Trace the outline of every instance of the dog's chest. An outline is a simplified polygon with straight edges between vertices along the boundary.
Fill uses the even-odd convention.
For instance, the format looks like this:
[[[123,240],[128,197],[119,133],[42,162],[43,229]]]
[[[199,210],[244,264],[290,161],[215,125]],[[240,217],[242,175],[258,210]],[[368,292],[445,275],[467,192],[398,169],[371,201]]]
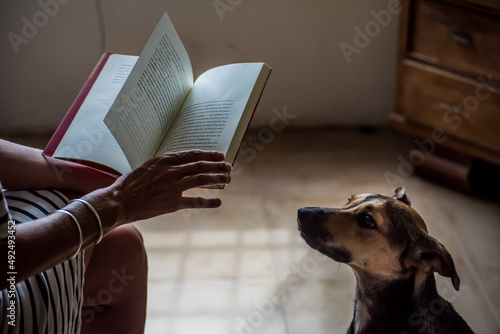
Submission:
[[[353,332],[354,334],[358,333],[362,333],[371,319],[371,318],[368,311],[369,307],[366,302],[358,300],[356,300],[355,307],[355,311],[353,325]]]

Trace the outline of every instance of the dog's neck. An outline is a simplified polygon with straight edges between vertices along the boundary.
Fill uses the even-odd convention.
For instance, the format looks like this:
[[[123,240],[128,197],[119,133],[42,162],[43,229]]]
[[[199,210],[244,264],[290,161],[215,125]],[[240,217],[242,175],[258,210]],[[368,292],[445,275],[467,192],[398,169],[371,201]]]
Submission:
[[[419,291],[415,291],[415,277],[413,276],[407,279],[388,283],[388,282],[363,274],[356,274],[357,280],[356,297],[354,315],[348,334],[377,333],[398,333],[405,332],[412,333],[427,327],[425,322],[434,320],[431,316],[426,316],[425,312],[431,308],[433,303],[439,303],[433,307],[444,307],[441,303],[445,301],[441,298],[437,292],[434,275],[428,275],[418,288]],[[427,331],[428,334],[433,331]]]

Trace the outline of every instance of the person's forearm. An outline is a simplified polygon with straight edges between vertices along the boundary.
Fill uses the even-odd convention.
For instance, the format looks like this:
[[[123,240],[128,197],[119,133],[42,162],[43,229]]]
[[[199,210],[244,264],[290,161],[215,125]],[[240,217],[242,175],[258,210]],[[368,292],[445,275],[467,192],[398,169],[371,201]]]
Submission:
[[[25,189],[54,189],[85,193],[110,185],[114,180],[113,178],[96,170],[83,165],[59,159],[44,156],[40,150],[12,143],[4,140],[0,140],[0,179],[5,188],[10,190]]]
[[[104,234],[121,225],[188,208],[215,208],[221,205],[221,199],[192,196],[185,196],[184,192],[190,189],[230,183],[231,164],[224,162],[224,156],[221,152],[189,151],[162,155],[149,160],[131,173],[123,175],[108,187],[96,190],[82,197],[81,200],[87,201],[101,218]],[[19,224],[16,234],[15,248],[16,252],[16,280],[21,280],[48,269],[68,259],[79,248],[79,231],[71,216],[64,213],[58,212],[34,221]],[[97,219],[92,210],[84,203],[76,201],[64,208],[77,218],[81,226],[83,240],[81,250],[97,242],[99,234]],[[8,266],[6,256],[8,252],[8,243],[0,241],[0,255],[5,253],[4,261],[0,261],[0,288],[5,287]]]
[[[49,269],[64,261],[69,260],[79,247],[79,232],[75,223],[69,215],[61,212],[56,212],[38,220],[16,225],[15,239],[9,245],[8,241],[0,242],[0,254],[7,254],[9,250],[14,250],[15,259],[13,263],[14,268],[8,268],[7,256],[2,257],[6,260],[0,262],[0,289],[6,288],[7,284],[8,273],[13,271],[16,282],[22,281],[29,277]],[[105,189],[90,194],[84,197],[97,211],[101,220],[104,236],[117,225],[122,224],[123,210],[120,204],[116,201],[112,191]],[[95,216],[86,205],[80,202],[73,202],[64,208],[76,217],[81,227],[83,242],[81,248],[83,250],[95,244],[99,236],[99,226]]]

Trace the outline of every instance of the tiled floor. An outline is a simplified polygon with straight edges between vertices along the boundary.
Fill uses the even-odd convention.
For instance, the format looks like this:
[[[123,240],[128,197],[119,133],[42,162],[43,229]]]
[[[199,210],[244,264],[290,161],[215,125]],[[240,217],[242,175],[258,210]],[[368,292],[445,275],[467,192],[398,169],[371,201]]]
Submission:
[[[395,185],[385,179],[388,172],[398,174],[399,156],[406,157],[412,139],[386,129],[369,134],[345,130],[312,130],[277,133],[260,132],[260,140],[252,146],[248,144],[250,137],[259,138],[258,132],[249,135],[237,160],[239,165],[233,170],[233,182],[223,190],[195,190],[193,194],[222,197],[223,203],[220,209],[184,211],[137,223],[144,236],[149,256],[150,274],[147,334],[188,334],[192,333],[217,334],[318,334],[345,333],[352,318],[355,283],[353,274],[347,266],[338,264],[311,250],[299,236],[296,227],[297,209],[303,206],[342,206],[351,194],[370,192],[391,194]],[[414,206],[426,221],[430,233],[444,244],[453,256],[461,281],[461,291],[455,292],[449,280],[438,276],[438,291],[450,301],[477,333],[500,333],[500,203],[477,199],[433,184],[414,176],[401,179]],[[29,138],[16,141],[43,148],[47,138]]]
[[[318,334],[344,333],[352,318],[355,281],[350,269],[325,258],[309,248],[300,237],[296,228],[297,208],[304,206],[342,206],[351,194],[369,192],[392,194],[393,186],[386,179],[387,172],[397,173],[399,155],[405,155],[412,139],[389,131],[379,131],[373,134],[364,134],[354,131],[311,130],[283,132],[260,138],[268,144],[258,143],[255,150],[243,149],[238,158],[239,166],[233,171],[233,182],[223,190],[197,190],[192,193],[221,197],[224,203],[220,209],[184,211],[137,223],[144,236],[149,255],[150,275],[147,333],[262,334]],[[448,279],[438,278],[438,291],[453,302],[456,308],[477,333],[500,333],[500,244],[500,206],[498,202],[481,200],[464,195],[425,181],[414,175],[402,179],[413,205],[426,221],[431,234],[443,243],[453,256],[462,282],[460,291],[455,293]]]

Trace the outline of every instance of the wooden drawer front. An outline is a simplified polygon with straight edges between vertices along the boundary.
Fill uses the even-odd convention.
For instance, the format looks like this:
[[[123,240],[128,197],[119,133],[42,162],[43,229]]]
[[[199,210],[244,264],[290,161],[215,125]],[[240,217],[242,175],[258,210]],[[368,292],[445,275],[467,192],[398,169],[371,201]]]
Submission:
[[[408,120],[433,128],[440,128],[448,134],[483,146],[496,152],[500,152],[500,91],[499,82],[487,86],[476,81],[412,61],[407,60],[402,67],[403,71],[402,80],[399,92],[397,106],[399,112],[406,116]],[[485,83],[490,79],[485,78]]]
[[[494,78],[500,79],[500,17],[476,12],[436,1],[420,0],[414,0],[413,31],[410,36],[409,52],[411,56],[452,70],[471,75],[475,78],[478,74],[487,75],[492,74]]]

